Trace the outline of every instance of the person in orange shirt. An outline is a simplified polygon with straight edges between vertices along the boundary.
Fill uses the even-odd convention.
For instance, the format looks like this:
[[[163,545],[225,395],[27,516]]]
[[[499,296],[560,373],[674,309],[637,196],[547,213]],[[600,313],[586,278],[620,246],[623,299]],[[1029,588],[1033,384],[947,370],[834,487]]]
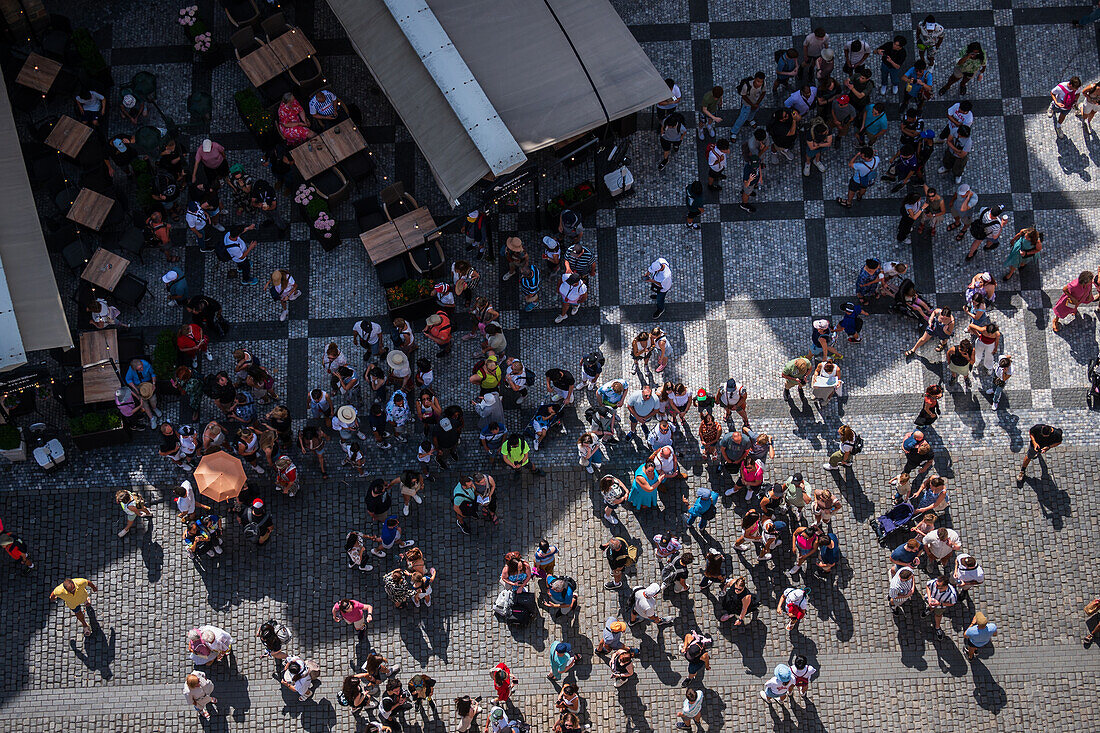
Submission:
[[[426,325],[422,332],[425,335],[432,341],[441,347],[441,349],[436,356],[440,357],[444,357],[450,354],[452,337],[451,321],[447,314],[442,311],[438,311],[426,318]]]

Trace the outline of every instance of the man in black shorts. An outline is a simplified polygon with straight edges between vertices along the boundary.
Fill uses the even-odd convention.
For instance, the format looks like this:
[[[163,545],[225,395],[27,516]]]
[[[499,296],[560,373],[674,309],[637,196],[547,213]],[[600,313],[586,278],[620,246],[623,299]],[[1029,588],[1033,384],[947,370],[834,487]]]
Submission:
[[[1038,458],[1041,463],[1045,463],[1041,456],[1051,448],[1055,447],[1063,441],[1062,429],[1040,423],[1034,425],[1029,432],[1030,444],[1016,479],[1018,484],[1022,484],[1025,479],[1027,467],[1033,459]]]
[[[630,557],[627,543],[619,537],[612,537],[608,542],[600,546],[600,550],[604,550],[612,575],[612,581],[605,583],[605,589],[612,590],[620,588],[622,584],[622,573],[630,563]]]

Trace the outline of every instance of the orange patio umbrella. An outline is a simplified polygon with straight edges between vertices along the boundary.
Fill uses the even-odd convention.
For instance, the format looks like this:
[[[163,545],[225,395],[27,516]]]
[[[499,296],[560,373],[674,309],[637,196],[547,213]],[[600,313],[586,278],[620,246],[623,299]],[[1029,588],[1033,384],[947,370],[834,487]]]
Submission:
[[[203,457],[194,473],[195,481],[200,493],[216,501],[223,501],[237,496],[245,485],[246,479],[245,471],[242,463],[238,458],[224,451],[219,450]]]

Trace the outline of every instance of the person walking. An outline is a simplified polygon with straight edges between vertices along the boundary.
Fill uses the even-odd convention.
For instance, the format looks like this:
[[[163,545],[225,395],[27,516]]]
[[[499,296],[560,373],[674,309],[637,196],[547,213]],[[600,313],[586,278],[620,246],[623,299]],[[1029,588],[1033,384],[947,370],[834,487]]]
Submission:
[[[1022,484],[1025,479],[1028,466],[1033,459],[1037,458],[1044,464],[1043,455],[1052,448],[1060,445],[1063,439],[1062,429],[1038,422],[1029,431],[1029,437],[1030,443],[1026,454],[1016,478],[1017,484]]]
[[[1096,278],[1091,271],[1082,271],[1076,278],[1065,285],[1062,290],[1062,294],[1052,309],[1051,330],[1056,333],[1061,329],[1060,319],[1065,319],[1077,315],[1079,307],[1092,302],[1096,299],[1097,287]]]
[[[991,646],[993,638],[999,632],[996,624],[989,622],[984,613],[978,610],[973,617],[970,625],[964,632],[964,645],[966,649],[968,659],[973,660],[980,649]]]
[[[506,465],[512,468],[514,474],[518,474],[521,470],[526,469],[536,476],[543,476],[545,472],[534,466],[529,456],[531,447],[520,433],[511,433],[505,440],[501,448],[501,454]]]
[[[987,67],[988,61],[987,55],[979,41],[973,41],[961,52],[951,74],[943,86],[938,90],[938,95],[943,97],[955,83],[959,82],[959,93],[964,96],[967,92],[967,85],[970,80],[975,77],[980,81]]]
[[[854,200],[861,200],[866,192],[868,187],[874,183],[879,173],[880,159],[875,153],[873,148],[869,146],[864,146],[859,148],[855,155],[851,158],[848,165],[853,171],[852,176],[849,182],[847,196],[843,198],[837,198],[835,202],[846,208],[851,208]]]
[[[714,137],[716,134],[715,127],[723,121],[717,114],[720,108],[722,98],[725,90],[720,86],[714,86],[702,96],[699,111],[697,136],[700,141],[704,140],[706,136]]]
[[[576,315],[580,307],[588,298],[588,286],[581,275],[572,271],[567,259],[563,264],[564,272],[561,276],[561,280],[558,291],[562,301],[561,313],[553,319],[555,323],[562,323],[571,315]]]
[[[58,586],[53,589],[49,596],[51,600],[59,600],[65,603],[68,609],[72,611],[83,628],[84,637],[92,636],[93,631],[81,607],[87,608],[88,614],[92,614],[92,606],[88,592],[98,592],[98,587],[86,578],[76,578],[67,578]]]
[[[889,577],[888,601],[894,615],[900,617],[904,611],[904,605],[911,599],[915,592],[916,580],[915,572],[909,567],[903,567]]]
[[[928,319],[928,323],[913,347],[903,353],[906,359],[912,358],[915,352],[923,345],[934,337],[940,341],[935,350],[940,353],[946,349],[948,339],[953,335],[955,327],[955,319],[949,307],[941,307],[933,310]]]
[[[333,620],[338,623],[342,621],[352,625],[357,632],[358,640],[362,641],[365,637],[367,624],[373,620],[373,606],[348,598],[344,598],[335,603],[332,609]]]
[[[662,121],[659,133],[659,139],[662,151],[662,158],[657,166],[657,170],[661,171],[667,166],[672,153],[678,152],[684,138],[688,132],[683,115],[678,112],[671,112]]]
[[[185,700],[205,719],[210,719],[210,713],[207,709],[208,706],[216,703],[217,699],[211,696],[214,690],[214,683],[207,678],[204,672],[195,670],[186,676],[184,692]]]
[[[757,694],[768,703],[769,707],[776,701],[783,702],[787,697],[794,685],[794,678],[790,668],[784,664],[780,664],[775,669],[774,674],[765,684],[763,689]]]
[[[759,70],[753,77],[744,79],[739,83],[737,91],[741,98],[741,107],[737,118],[731,127],[729,135],[731,139],[735,139],[742,127],[747,124],[751,128],[756,127],[755,116],[760,107],[767,90],[765,73]]]
[[[684,699],[677,714],[680,719],[676,724],[676,728],[686,730],[690,729],[693,722],[697,725],[701,726],[703,698],[702,690],[689,687],[684,692]]]
[[[1057,136],[1061,138],[1064,134],[1062,130],[1062,124],[1069,112],[1073,110],[1076,104],[1082,84],[1081,79],[1077,76],[1073,76],[1070,80],[1058,84],[1050,91],[1051,103],[1047,111],[1048,116],[1052,118]]]
[[[948,386],[958,384],[958,377],[962,377],[966,389],[969,390],[971,385],[970,374],[975,362],[975,352],[972,342],[968,339],[963,339],[958,344],[948,348],[945,359],[950,375],[947,381]]]
[[[954,587],[950,583],[946,575],[942,575],[927,582],[925,596],[927,607],[921,614],[922,618],[932,617],[932,623],[937,641],[945,637],[941,625],[943,616],[957,601],[957,593]]]
[[[1015,273],[1026,265],[1038,264],[1043,247],[1043,233],[1038,231],[1033,227],[1027,227],[1019,231],[1010,242],[1010,250],[1003,264],[1008,269],[1001,281],[1006,282],[1012,278]]]
[[[571,645],[563,641],[555,641],[550,646],[550,667],[551,671],[547,674],[547,679],[552,682],[556,682],[569,673],[576,666],[577,660],[573,654]]]
[[[615,590],[621,587],[622,576],[625,569],[636,562],[637,556],[637,549],[628,544],[621,537],[613,537],[599,547],[603,550],[611,572],[612,580],[603,585],[607,590]]]
[[[660,626],[671,623],[676,619],[672,617],[663,617],[657,612],[658,596],[661,592],[662,587],[660,583],[654,583],[642,588],[638,588],[634,591],[629,623],[633,625],[648,620]]]
[[[655,320],[662,315],[665,309],[666,297],[672,286],[672,275],[669,263],[664,257],[659,257],[651,263],[643,277],[643,281],[649,283],[651,290],[650,298],[656,301],[656,309],[652,316]]]
[[[962,175],[968,161],[973,145],[970,125],[961,124],[950,133],[945,141],[945,148],[941,164],[937,171],[940,174],[948,174],[954,177],[954,181],[956,185],[962,184]]]

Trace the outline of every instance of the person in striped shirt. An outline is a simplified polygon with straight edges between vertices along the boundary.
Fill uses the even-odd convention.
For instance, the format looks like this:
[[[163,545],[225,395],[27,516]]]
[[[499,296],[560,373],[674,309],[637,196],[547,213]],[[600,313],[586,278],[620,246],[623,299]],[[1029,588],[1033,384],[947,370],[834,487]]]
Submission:
[[[326,126],[333,123],[338,116],[338,107],[339,103],[335,94],[327,89],[319,89],[310,100],[309,105],[309,111],[310,115]]]
[[[539,288],[541,280],[541,276],[539,268],[528,265],[521,269],[519,283],[521,295],[523,296],[524,302],[523,311],[528,312],[535,308],[539,300]]]
[[[572,271],[577,273],[586,280],[594,275],[596,271],[595,254],[588,248],[583,245],[578,241],[568,248],[566,255],[566,260]]]
[[[927,608],[921,613],[922,617],[932,616],[932,623],[935,630],[936,637],[939,641],[944,638],[944,633],[941,627],[942,615],[957,602],[957,593],[946,575],[942,575],[926,583],[926,598]]]

